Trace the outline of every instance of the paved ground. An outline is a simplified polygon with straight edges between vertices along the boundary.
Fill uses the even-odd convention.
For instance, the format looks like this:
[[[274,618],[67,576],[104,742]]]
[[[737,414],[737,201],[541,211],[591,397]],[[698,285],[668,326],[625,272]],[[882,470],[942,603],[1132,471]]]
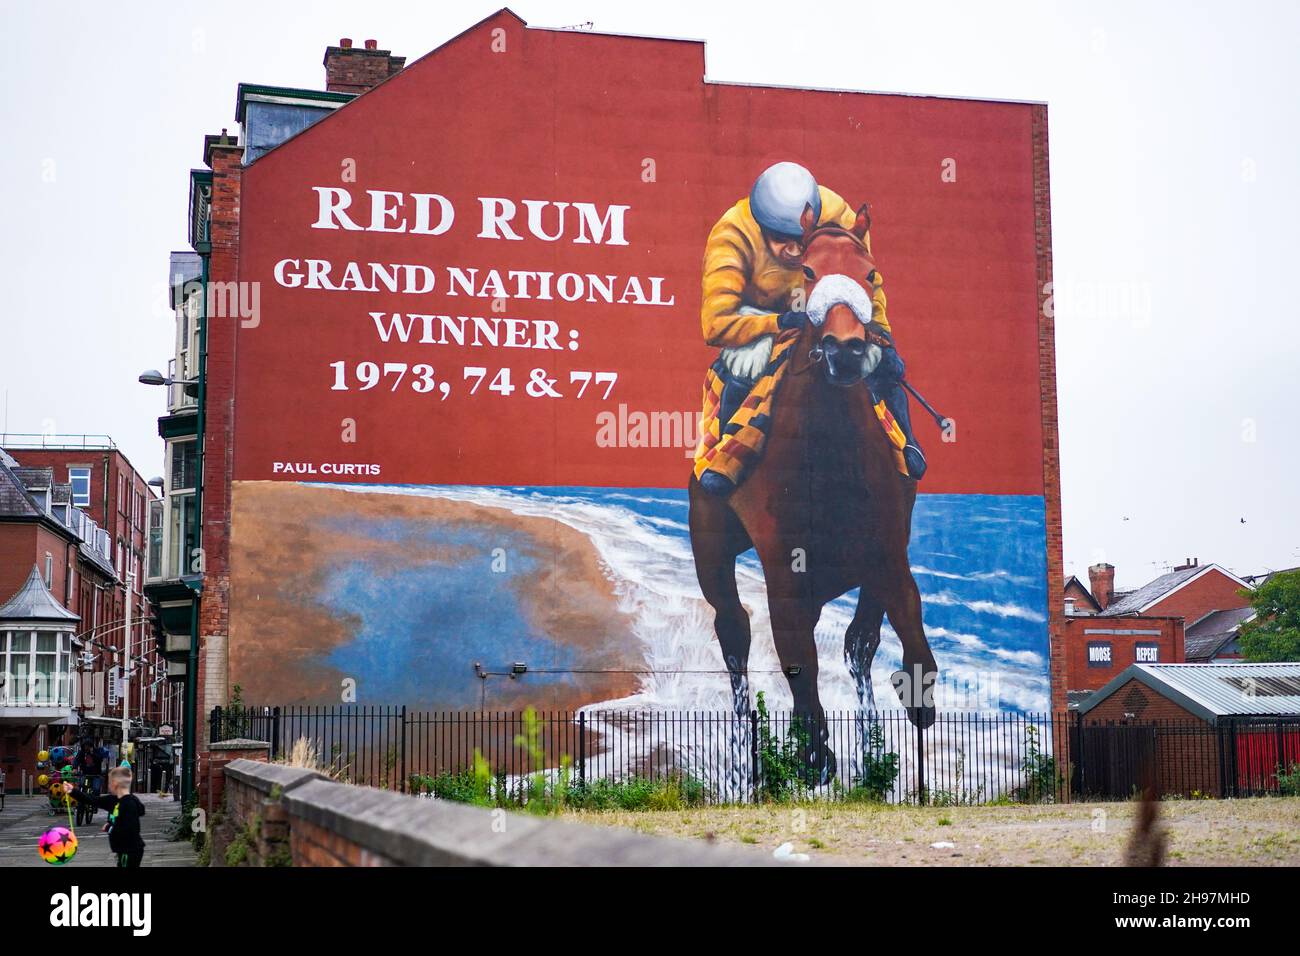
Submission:
[[[641,832],[747,844],[773,850],[789,841],[794,851],[830,863],[878,865],[1040,865],[1121,866],[1137,806],[1136,802],[1047,806],[996,806],[940,808],[815,804],[690,809],[671,812],[588,811],[564,814],[582,822],[631,828]],[[1171,800],[1160,803],[1160,824],[1168,834],[1167,865],[1231,866],[1300,865],[1300,798],[1260,798],[1233,800]]]
[[[49,814],[47,800],[44,796],[25,797],[12,795],[6,797],[4,810],[0,812],[0,869],[15,866],[45,866],[36,851],[39,835],[51,826],[67,825],[67,814],[56,816]],[[179,814],[180,804],[169,797],[161,798],[152,794],[139,794],[146,810],[142,825],[146,849],[142,866],[194,866],[195,855],[189,842],[170,842],[167,836],[172,827],[172,819]],[[78,840],[78,853],[64,868],[95,866],[114,866],[115,860],[109,848],[107,835],[101,829],[107,818],[107,812],[99,811],[89,825],[74,827]]]

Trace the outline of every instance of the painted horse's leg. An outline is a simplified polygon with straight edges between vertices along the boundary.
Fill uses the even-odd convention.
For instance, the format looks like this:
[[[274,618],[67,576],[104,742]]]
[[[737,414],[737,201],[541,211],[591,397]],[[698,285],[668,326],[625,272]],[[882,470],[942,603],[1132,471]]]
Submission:
[[[859,702],[859,709],[868,712],[875,712],[874,692],[871,680],[871,668],[873,659],[881,640],[880,631],[885,609],[871,596],[866,588],[861,588],[855,615],[845,632],[844,653],[846,665],[854,682]]]
[[[844,653],[846,665],[857,691],[858,708],[855,714],[855,728],[858,745],[852,754],[851,769],[853,780],[860,778],[862,756],[870,751],[869,721],[873,720],[876,708],[872,680],[872,662],[880,642],[880,630],[884,613],[883,607],[870,596],[867,587],[859,588],[859,597],[854,617],[845,632]]]
[[[706,493],[691,480],[689,523],[697,576],[703,595],[715,612],[715,631],[731,684],[733,716],[730,736],[732,788],[741,796],[748,790],[750,698],[747,669],[751,640],[749,616],[739,598],[735,575],[736,557],[750,545],[743,529],[724,501]]]
[[[883,605],[890,622],[902,645],[902,670],[894,676],[894,685],[913,725],[928,729],[934,722],[936,713],[933,697],[937,681],[937,665],[924,633],[920,594],[910,570],[904,562],[889,573],[874,579],[870,586],[873,597]]]
[[[811,780],[819,784],[827,784],[836,774],[836,758],[829,745],[827,724],[818,693],[818,662],[814,630],[821,608],[810,608],[808,599],[800,595],[783,597],[781,588],[772,586],[773,575],[767,571],[769,586],[769,604],[775,648],[792,693],[795,718],[802,720],[809,736],[802,755]]]

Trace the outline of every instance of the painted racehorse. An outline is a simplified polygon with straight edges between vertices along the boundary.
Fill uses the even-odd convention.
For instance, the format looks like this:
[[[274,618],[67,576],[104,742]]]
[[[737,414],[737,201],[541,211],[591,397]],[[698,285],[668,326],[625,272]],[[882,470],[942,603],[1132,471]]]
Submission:
[[[902,643],[903,668],[892,682],[913,724],[926,728],[934,722],[933,689],[938,670],[923,629],[920,595],[907,559],[916,482],[897,471],[892,445],[877,417],[865,378],[880,360],[880,350],[867,336],[874,264],[864,242],[870,219],[864,204],[852,229],[815,224],[811,208],[805,210],[802,260],[810,309],[820,283],[841,291],[827,307],[823,294],[820,325],[810,320],[800,332],[777,395],[765,450],[738,489],[725,498],[709,493],[692,477],[689,487],[689,527],[698,580],[704,596],[715,612],[715,629],[730,678],[736,714],[745,716],[750,708],[747,669],[751,638],[749,618],[738,596],[735,572],[736,557],[753,546],[764,571],[775,648],[792,693],[794,709],[810,731],[803,755],[809,779],[827,782],[836,772],[818,692],[818,661],[813,632],[825,604],[858,587],[857,610],[845,634],[844,655],[858,693],[860,712],[875,710],[870,670],[885,614]]]

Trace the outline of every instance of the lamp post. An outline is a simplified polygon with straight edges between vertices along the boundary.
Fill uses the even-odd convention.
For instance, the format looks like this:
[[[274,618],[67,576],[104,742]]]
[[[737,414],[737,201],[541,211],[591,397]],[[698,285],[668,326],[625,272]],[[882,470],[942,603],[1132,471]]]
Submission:
[[[132,633],[131,629],[132,591],[135,574],[129,567],[126,571],[126,601],[124,621],[125,625],[123,681],[124,685],[119,696],[122,703],[122,757],[126,759],[129,747],[130,680],[132,660]]]
[[[206,391],[205,375],[207,352],[207,295],[208,291],[210,243],[206,242],[196,248],[201,260],[200,280],[202,293],[199,299],[198,348],[197,376],[193,379],[171,380],[156,370],[148,370],[137,379],[143,384],[158,385],[181,384],[185,387],[193,386],[196,391],[196,463],[194,507],[196,525],[194,538],[195,548],[202,546],[203,510],[203,483],[205,467],[205,413]],[[197,690],[201,580],[186,579],[186,585],[192,588],[190,642],[186,665],[183,736],[181,797],[188,799],[195,789],[198,709]]]

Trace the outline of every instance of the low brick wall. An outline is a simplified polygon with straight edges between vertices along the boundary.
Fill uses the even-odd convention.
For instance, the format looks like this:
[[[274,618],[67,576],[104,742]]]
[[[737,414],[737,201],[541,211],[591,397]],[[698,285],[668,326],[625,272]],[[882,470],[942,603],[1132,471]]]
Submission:
[[[647,836],[619,829],[590,826],[501,810],[486,809],[336,782],[311,771],[243,759],[231,761],[225,768],[226,805],[222,821],[213,831],[212,865],[225,865],[226,850],[235,840],[249,865],[338,866],[761,866],[782,864],[763,851],[713,846],[697,842]]]
[[[199,753],[197,778],[203,784],[201,804],[209,814],[222,805],[224,796],[225,768],[230,762],[239,759],[247,759],[264,762],[269,760],[270,746],[269,742],[241,738],[212,743],[207,751]]]

